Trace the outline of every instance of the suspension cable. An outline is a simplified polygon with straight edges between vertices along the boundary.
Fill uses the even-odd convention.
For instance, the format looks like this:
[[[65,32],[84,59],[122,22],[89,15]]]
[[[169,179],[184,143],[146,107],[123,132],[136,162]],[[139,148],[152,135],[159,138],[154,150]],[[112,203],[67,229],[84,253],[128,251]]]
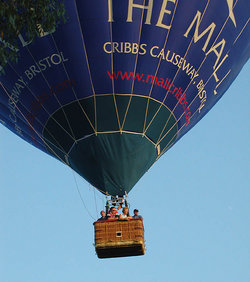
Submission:
[[[71,169],[74,179],[76,186],[76,188],[77,190],[82,203],[88,214],[95,222],[96,218],[93,217],[89,211],[84,201],[80,191],[79,188],[75,175],[74,171]]]
[[[93,186],[94,198],[95,202],[95,206],[97,218],[98,218],[98,211],[97,207],[96,194],[95,189]]]

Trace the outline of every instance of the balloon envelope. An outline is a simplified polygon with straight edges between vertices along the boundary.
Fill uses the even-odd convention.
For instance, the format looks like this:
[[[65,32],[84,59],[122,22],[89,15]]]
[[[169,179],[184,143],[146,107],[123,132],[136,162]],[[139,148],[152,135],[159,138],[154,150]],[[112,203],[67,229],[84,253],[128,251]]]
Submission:
[[[0,103],[0,121],[12,131],[41,150],[57,158],[71,167],[97,188],[112,195],[122,195],[129,192],[135,184],[160,156],[172,146],[204,116],[223,95],[249,57],[250,50],[249,1],[217,0],[206,1],[194,0],[109,0],[105,1],[93,0],[78,1],[65,1],[68,18],[66,23],[62,24],[52,33],[41,32],[40,37],[31,43],[26,41],[24,35],[19,35],[20,45],[19,49],[20,57],[16,64],[8,64],[5,68],[5,74],[1,74]]]

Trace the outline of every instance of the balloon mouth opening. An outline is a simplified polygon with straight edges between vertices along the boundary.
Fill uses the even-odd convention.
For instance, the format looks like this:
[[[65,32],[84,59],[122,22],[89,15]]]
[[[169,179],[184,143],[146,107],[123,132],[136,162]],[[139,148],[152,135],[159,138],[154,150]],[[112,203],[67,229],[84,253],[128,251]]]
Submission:
[[[43,131],[43,135],[47,144],[47,150],[58,159],[65,162],[93,185],[105,193],[113,195],[124,195],[125,191],[128,193],[140,178],[165,151],[175,142],[178,132],[178,126],[176,118],[170,110],[163,104],[149,97],[135,95],[115,94],[106,94],[93,96],[72,102],[64,106],[51,115],[47,121]]]

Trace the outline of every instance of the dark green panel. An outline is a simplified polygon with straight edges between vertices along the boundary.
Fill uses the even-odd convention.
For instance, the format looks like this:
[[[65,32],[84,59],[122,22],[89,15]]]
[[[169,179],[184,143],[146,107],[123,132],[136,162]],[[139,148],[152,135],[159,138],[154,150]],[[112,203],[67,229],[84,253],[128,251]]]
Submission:
[[[43,134],[49,141],[48,148],[58,159],[66,160],[69,165],[95,187],[112,195],[124,195],[126,190],[127,194],[142,176],[151,166],[157,158],[157,152],[155,145],[159,138],[160,134],[168,133],[160,143],[160,152],[168,145],[172,143],[171,138],[176,139],[177,127],[175,123],[175,118],[165,106],[162,106],[146,132],[147,138],[137,133],[142,133],[144,125],[147,103],[149,100],[148,115],[148,119],[152,118],[157,109],[159,109],[160,103],[142,96],[133,96],[127,114],[123,130],[129,131],[133,133],[118,132],[114,133],[119,130],[113,95],[105,95],[101,96],[96,96],[96,108],[93,97],[80,100],[81,108],[78,101],[65,106],[56,112],[48,121]],[[130,96],[116,95],[117,109],[122,120],[124,116]],[[56,119],[64,129],[66,127],[69,132],[73,131],[77,142],[75,142],[54,120]],[[96,109],[97,125],[97,131],[96,135],[89,121],[92,121],[94,126],[95,113],[94,109]],[[60,151],[60,145],[66,153]],[[88,118],[88,120],[83,112],[83,108]],[[164,129],[167,119],[169,122]],[[70,127],[67,120],[70,119]]]
[[[160,144],[161,151],[166,149],[176,140],[178,131],[178,126],[176,122],[176,120],[173,115],[171,115],[167,124],[167,125],[164,130],[162,135],[161,135],[160,139],[163,138]]]
[[[131,96],[127,95],[116,95],[118,94],[115,95],[117,106],[118,111],[121,124],[122,124],[128,105],[129,101]]]
[[[152,99],[147,99],[147,108],[146,125],[145,127],[146,129],[153,118],[157,111],[161,105],[162,104]]]
[[[106,95],[104,96],[96,96],[97,124],[97,130],[98,132],[111,131],[119,131],[118,119],[117,116],[116,112],[115,103],[113,96],[114,95]]]
[[[43,132],[43,136],[48,140],[53,143],[58,147],[60,144],[64,151],[68,152],[73,145],[74,141],[82,138],[87,135],[93,134],[94,132],[93,128],[94,124],[94,108],[93,97],[81,100],[81,104],[77,101],[66,105],[55,112],[50,118],[47,122]],[[92,121],[92,127],[91,125]]]
[[[54,145],[55,144],[50,142],[50,141],[46,139],[45,141],[46,143],[47,149],[50,153],[63,162],[68,161],[65,158],[65,157],[67,154],[67,152],[64,152],[61,148]]]
[[[171,114],[169,110],[163,106],[164,107],[159,108],[159,110],[158,112],[152,120],[152,121],[149,125],[148,130],[147,128],[146,135],[152,140],[156,143],[157,142],[160,135],[164,129],[164,127]],[[167,125],[170,126],[170,124]]]
[[[67,121],[65,110],[64,112],[62,107],[61,109],[57,110],[52,116],[50,119],[50,122],[52,118],[56,124],[57,123],[62,130],[63,127],[63,129],[71,135],[72,135],[72,133],[70,127],[71,126],[70,123],[69,118]]]
[[[70,153],[69,160],[71,167],[90,182],[94,186],[105,192],[107,192],[112,195],[124,195],[126,190],[127,194],[136,183],[155,161],[157,154],[154,145],[145,138],[134,134],[121,133],[114,133],[110,134],[104,134],[94,135],[82,140],[76,144],[75,144]]]
[[[64,110],[68,119],[70,122],[71,129],[73,132],[74,136],[76,140],[81,138],[86,135],[93,133],[94,133],[94,128],[93,130],[94,124],[94,120],[92,120],[92,124],[90,118],[94,114],[91,114],[91,116],[87,116],[86,113],[90,111],[94,112],[94,110],[93,106],[89,101],[91,100],[87,99],[83,99],[81,104],[77,101],[68,105],[64,106]]]
[[[91,97],[80,100],[79,101],[80,104],[82,108],[86,114],[92,125],[95,127],[95,97],[93,96]]]
[[[128,131],[136,132],[138,133],[142,133],[144,124],[146,110],[147,100],[145,97],[133,96],[131,100],[124,125],[123,130]]]
[[[71,132],[68,123],[62,110],[60,110],[54,114],[47,122],[46,126],[43,131],[43,135],[46,139],[50,141],[57,146],[59,146],[58,143],[62,147],[65,152],[68,152],[74,142],[74,138],[72,137],[71,136]]]

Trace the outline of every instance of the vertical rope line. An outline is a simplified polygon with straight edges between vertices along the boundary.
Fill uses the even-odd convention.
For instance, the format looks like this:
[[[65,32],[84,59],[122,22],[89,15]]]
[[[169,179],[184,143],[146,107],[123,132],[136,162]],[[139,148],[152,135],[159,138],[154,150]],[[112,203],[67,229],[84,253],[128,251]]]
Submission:
[[[94,186],[93,188],[94,198],[95,203],[96,215],[98,219],[98,212],[97,207],[96,194]]]
[[[74,142],[74,139],[66,129],[56,120],[55,119],[52,115],[51,117],[56,124],[73,140]],[[35,95],[33,91],[30,88],[28,84],[25,85],[28,90],[38,103],[40,103],[38,99]],[[21,77],[15,69],[10,63],[8,63],[11,68],[16,74],[20,79]],[[50,114],[44,106],[45,105],[41,104],[41,108],[43,108],[46,113],[50,116]],[[22,104],[19,100],[19,104],[20,102],[25,109],[29,112],[29,110],[23,105],[25,104]],[[36,120],[38,120],[39,121],[37,117],[38,116],[35,116]],[[43,126],[41,122],[39,123]],[[32,114],[31,111],[30,113]]]
[[[231,16],[228,16],[225,21],[219,32],[214,41],[211,47],[210,46],[210,50],[214,45],[219,36],[223,30],[230,17]],[[199,66],[199,69],[198,67],[197,72],[199,71],[207,58],[207,57],[206,53],[204,58]],[[185,92],[189,87],[193,80],[191,80],[188,85],[184,91]],[[236,1],[233,7],[234,8],[238,1],[239,0],[236,0]],[[246,25],[242,28],[244,29]],[[238,39],[239,34],[237,37]],[[228,50],[227,54],[229,52]],[[235,41],[236,43],[236,40]],[[234,43],[233,44],[234,46]]]
[[[163,149],[161,153],[157,158],[157,160],[165,153],[165,149],[168,147],[171,142],[175,137],[176,136],[178,135],[183,128],[184,127],[184,123],[177,133],[173,136],[169,142]],[[195,115],[198,110],[198,108],[193,114],[190,119]]]
[[[85,111],[82,106],[73,87],[71,89],[77,102],[81,109],[84,115],[88,121],[94,132],[95,132],[95,129],[91,121],[90,120],[90,119]],[[63,68],[66,75],[69,81],[69,79],[70,79],[64,63],[62,61]],[[52,34],[51,33],[52,38],[58,53],[59,53],[59,51],[56,43]]]
[[[114,68],[114,55],[113,41],[112,24],[112,20],[109,25],[110,29],[110,33],[111,47],[111,58],[110,56],[111,61],[111,65],[112,79],[112,85],[113,99],[116,113],[119,129],[121,133],[122,131],[120,121],[117,105],[116,100],[115,93],[114,78],[113,74]],[[113,9],[113,7],[110,8]]]
[[[49,130],[47,130],[48,133],[53,139],[58,146],[54,145],[56,147],[64,154],[66,154],[66,153],[63,149],[63,148],[58,142]],[[29,113],[30,113],[26,106],[20,101],[18,101],[19,104]],[[25,134],[31,138],[32,138],[32,135],[27,131],[22,130]],[[42,128],[43,126],[43,125],[41,121],[36,117],[35,116],[35,120],[41,125]],[[6,93],[12,92],[10,91],[9,90],[6,86],[5,87],[4,85],[5,89],[3,88],[3,84],[2,87]],[[27,125],[23,119],[19,117],[22,122],[27,126]],[[44,145],[43,144],[39,142],[36,139],[36,143],[37,141],[40,145]],[[17,103],[15,103],[14,105],[16,108]],[[8,110],[10,109],[6,107],[7,111]],[[9,98],[11,96],[7,94]],[[46,140],[47,140],[44,136],[43,138]],[[13,101],[15,100],[10,100]]]
[[[95,122],[94,131],[96,135],[97,133],[97,119],[96,102],[96,95],[93,83],[93,81],[92,77],[89,63],[88,56],[85,44],[85,40],[84,40],[82,28],[80,22],[79,15],[76,3],[76,1],[74,0],[75,8],[77,16],[77,19],[79,27],[81,33],[81,37],[83,45],[84,51],[85,56],[88,70],[89,76],[90,81],[94,98],[94,104],[95,118]],[[92,124],[91,125],[92,127]]]
[[[9,99],[11,99],[12,103],[14,104],[16,108],[22,116],[27,123],[42,141],[53,153],[60,161],[67,165],[67,163],[56,154],[56,153],[49,145],[41,136],[30,123],[22,112],[16,104],[14,100],[12,99],[7,90],[4,86],[2,82],[0,82],[1,85],[7,95],[8,95]]]
[[[198,93],[189,104],[189,108],[192,105],[195,100],[199,95],[199,93]],[[213,73],[212,73],[204,85],[204,87],[205,87],[213,75]],[[160,140],[158,143],[162,141],[163,137],[164,139],[166,135],[169,131],[168,131]],[[190,120],[199,109],[199,107],[191,117]],[[181,119],[184,114],[184,112],[180,117],[177,122]],[[179,134],[180,132],[184,125],[183,125],[178,132]],[[230,71],[229,71],[223,79],[224,81],[224,78],[228,75]],[[184,93],[188,87],[191,84],[189,84],[185,90]],[[228,54],[230,50],[230,48],[227,53]],[[172,126],[170,130],[171,130],[173,126]],[[220,84],[222,82],[221,80]]]
[[[138,42],[138,53],[136,55],[136,59],[134,69],[134,74],[133,72],[134,76],[135,76],[137,65],[139,53],[139,48],[141,37],[143,22],[144,12],[145,8],[144,8],[143,7],[142,13],[140,25],[140,28]],[[122,129],[123,129],[127,115],[131,102],[133,95],[133,91],[135,80],[133,80],[132,85],[131,92],[128,104],[126,110],[123,120],[122,125]],[[143,6],[145,7],[145,1],[146,0],[143,0]]]
[[[102,194],[107,196],[111,196],[109,193],[103,190],[102,190],[99,188],[93,186],[94,188],[95,189],[102,193]],[[86,181],[79,173],[78,176],[82,179],[80,180]],[[75,174],[75,171],[69,166],[69,167]]]
[[[225,21],[219,32],[214,41],[211,47],[210,46],[210,50],[214,45],[218,38],[224,28],[230,17],[228,16]],[[196,72],[198,72],[207,58],[207,57],[206,53],[205,56],[200,65]],[[185,89],[184,91],[185,93],[191,84],[193,80],[192,78],[188,85]],[[208,82],[211,78],[214,73],[214,71],[210,76],[206,83],[204,84],[204,88]],[[177,106],[180,102],[179,100],[172,111],[174,112]],[[238,1],[239,0],[236,0],[236,1],[233,7],[234,8]],[[188,105],[190,106],[193,102],[195,100],[191,100],[193,101]],[[224,80],[225,78],[229,73],[222,79]],[[195,98],[198,97],[199,94],[195,96]],[[164,130],[167,125],[165,123]],[[157,143],[161,142],[160,141],[159,142],[160,136]],[[161,134],[162,136],[163,131],[162,130]],[[228,54],[230,50],[226,53]],[[219,84],[220,84],[223,82],[221,81]],[[201,21],[203,17],[204,16],[202,16]],[[169,120],[170,119],[168,119],[167,124]],[[183,114],[182,115],[183,117]]]
[[[249,22],[250,18],[249,17],[247,21],[240,32],[233,43],[233,46],[235,44],[238,39],[241,35],[245,28]]]
[[[159,112],[167,97],[169,92],[169,90],[168,90],[162,102],[152,119],[149,123],[146,129],[145,128],[145,132],[146,132],[151,124],[155,118],[156,116]],[[185,59],[190,48],[194,39],[194,36],[193,36],[188,46],[188,48],[187,48],[183,57]],[[201,20],[201,22],[205,14],[207,8],[210,1],[211,0],[208,0],[205,8],[202,15]],[[175,80],[175,79],[177,76],[180,70],[179,68],[178,68],[172,81],[172,84]],[[178,101],[175,106],[176,109],[177,104],[178,106],[179,101]]]
[[[211,47],[211,49],[214,45],[219,36],[224,28],[230,17],[228,16],[225,21],[221,29],[213,43]],[[240,32],[233,44],[234,45],[245,28],[249,21],[249,18],[248,20]],[[227,77],[231,70],[229,70],[229,71],[222,79],[216,87],[217,88],[224,80]],[[197,72],[198,72],[203,64],[207,58],[207,56],[206,54],[198,69],[197,68]],[[204,85],[204,87],[205,87],[212,77],[214,73],[215,72],[213,72],[208,79]],[[191,106],[194,101],[199,95],[199,92],[194,98],[190,104],[188,105]],[[185,88],[184,92],[187,91],[187,90],[191,84],[193,80],[192,79],[186,88]],[[238,1],[239,0],[237,0],[234,5],[233,8],[234,8]],[[227,56],[231,49],[229,49],[226,54]],[[161,142],[162,138],[161,137],[160,142],[158,139],[157,143]],[[197,109],[195,113],[199,110]],[[167,135],[165,133],[164,137]],[[181,118],[183,115],[182,113]],[[182,126],[181,130],[183,128]],[[179,118],[178,121],[180,120]],[[178,102],[179,104],[179,101]]]
[[[50,86],[49,83],[46,78],[38,63],[36,61],[34,57],[28,47],[26,45],[26,48],[28,51],[33,60],[40,71],[40,73],[47,85],[50,90]],[[68,119],[62,105],[56,95],[54,95],[54,97],[58,103],[63,112],[64,115],[69,127],[71,132],[71,136],[73,137],[74,141],[76,141],[76,138],[75,137],[72,129]]]
[[[225,79],[230,73],[231,72],[231,68],[226,74],[220,81],[216,86],[215,90],[213,91],[216,91],[216,93],[214,92],[215,95],[217,95],[217,92],[216,90]]]
[[[84,201],[79,188],[75,175],[73,170],[72,169],[72,173],[75,183],[78,194],[83,205],[88,214],[94,221],[96,220],[89,211]]]
[[[143,130],[143,135],[145,135],[145,129],[147,117],[149,104],[150,99],[153,89],[153,88],[155,85],[154,83],[162,60],[162,56],[160,56],[157,68],[155,72],[151,88],[149,94],[147,103],[145,116]],[[175,15],[178,4],[178,0],[177,0],[173,13],[173,15],[170,22],[170,26],[172,26],[172,25]],[[163,47],[164,51],[168,40],[171,28],[169,29],[168,29],[167,33]]]

